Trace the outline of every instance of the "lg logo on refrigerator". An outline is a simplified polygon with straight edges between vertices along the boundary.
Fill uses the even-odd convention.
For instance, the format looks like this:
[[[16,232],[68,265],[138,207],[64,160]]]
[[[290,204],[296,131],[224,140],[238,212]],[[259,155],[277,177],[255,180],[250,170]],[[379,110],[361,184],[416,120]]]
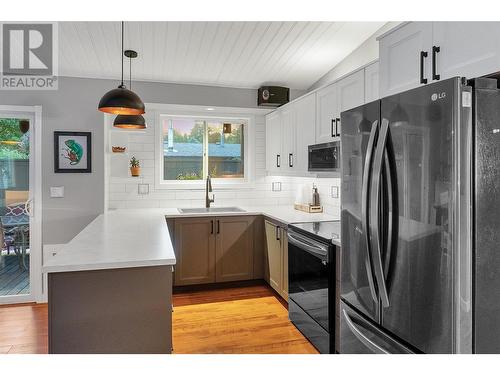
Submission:
[[[2,23],[1,31],[2,55],[1,61],[2,65],[1,74],[0,87],[4,89],[57,89],[57,66],[57,23]]]
[[[440,93],[433,93],[431,96],[431,100],[434,101],[438,100],[443,99],[446,97],[446,92],[442,92]]]

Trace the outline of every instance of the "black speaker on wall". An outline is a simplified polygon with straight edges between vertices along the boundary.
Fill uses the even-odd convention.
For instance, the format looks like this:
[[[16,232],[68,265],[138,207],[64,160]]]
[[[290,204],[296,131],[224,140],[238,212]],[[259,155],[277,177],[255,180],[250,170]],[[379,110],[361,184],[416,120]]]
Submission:
[[[258,105],[261,106],[274,107],[278,107],[289,102],[289,93],[290,89],[286,87],[276,86],[263,86],[258,89]]]

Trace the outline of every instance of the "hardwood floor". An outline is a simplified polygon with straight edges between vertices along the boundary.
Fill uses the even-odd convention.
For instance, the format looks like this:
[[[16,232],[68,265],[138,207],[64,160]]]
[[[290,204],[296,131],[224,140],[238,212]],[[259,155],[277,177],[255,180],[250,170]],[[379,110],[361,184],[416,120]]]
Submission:
[[[316,349],[307,341],[288,319],[284,302],[266,285],[249,286],[197,291],[185,291],[174,294],[173,333],[174,353],[253,353],[257,354],[272,353],[317,353]],[[47,332],[47,304],[27,304],[0,307],[0,354],[9,353],[48,353]]]
[[[286,354],[317,353],[316,349],[302,335],[288,319],[288,312],[282,303],[269,286],[264,285],[257,286],[193,292],[184,292],[178,295],[174,294],[173,337],[174,353],[228,353],[241,354],[248,353],[261,354],[276,353]]]
[[[35,354],[48,352],[48,313],[47,304],[25,304],[23,305],[13,305],[0,307],[0,353],[30,353]]]

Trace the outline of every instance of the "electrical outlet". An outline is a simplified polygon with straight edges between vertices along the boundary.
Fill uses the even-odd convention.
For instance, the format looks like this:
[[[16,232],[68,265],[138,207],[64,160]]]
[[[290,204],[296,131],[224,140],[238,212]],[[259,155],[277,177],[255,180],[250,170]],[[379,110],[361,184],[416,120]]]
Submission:
[[[149,193],[149,184],[141,183],[139,184],[138,185],[138,194],[141,195],[148,195]]]
[[[334,198],[338,198],[339,196],[338,186],[331,186],[331,197]]]
[[[273,182],[272,185],[272,191],[281,191],[281,182]]]

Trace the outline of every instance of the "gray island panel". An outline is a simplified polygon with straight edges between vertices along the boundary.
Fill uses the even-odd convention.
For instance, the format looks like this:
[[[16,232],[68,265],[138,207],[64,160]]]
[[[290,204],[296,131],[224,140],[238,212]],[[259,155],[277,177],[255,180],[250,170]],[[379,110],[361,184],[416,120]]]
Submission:
[[[143,353],[148,354],[170,354],[172,350],[172,267],[169,265],[84,271],[48,273],[49,325],[49,353],[61,353],[88,354],[92,353],[115,354]]]

